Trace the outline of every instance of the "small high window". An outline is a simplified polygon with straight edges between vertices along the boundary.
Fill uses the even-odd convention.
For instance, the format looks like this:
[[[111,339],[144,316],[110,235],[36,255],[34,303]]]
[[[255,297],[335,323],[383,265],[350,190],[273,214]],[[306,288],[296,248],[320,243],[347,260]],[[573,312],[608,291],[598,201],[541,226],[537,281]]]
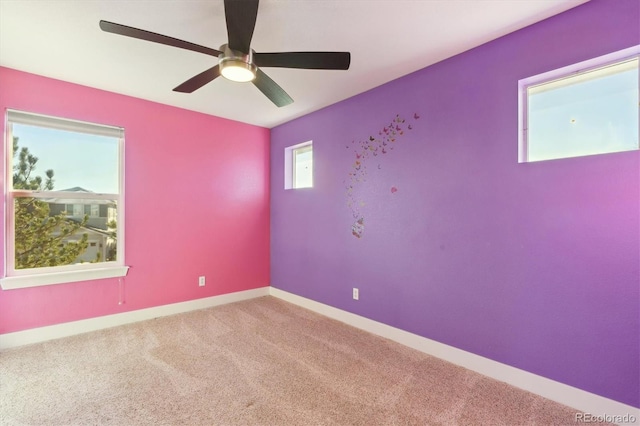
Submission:
[[[639,148],[639,94],[638,75],[640,46],[626,50],[520,81],[521,112],[519,162],[527,162],[635,150]]]
[[[313,151],[312,142],[310,141],[285,148],[285,189],[309,188],[313,186]]]

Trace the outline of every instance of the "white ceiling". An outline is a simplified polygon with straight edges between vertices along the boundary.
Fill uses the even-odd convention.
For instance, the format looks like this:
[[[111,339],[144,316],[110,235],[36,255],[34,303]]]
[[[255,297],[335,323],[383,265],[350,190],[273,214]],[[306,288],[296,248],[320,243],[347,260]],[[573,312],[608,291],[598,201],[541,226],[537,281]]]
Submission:
[[[589,0],[264,0],[260,2],[252,46],[256,52],[301,51],[351,51],[351,68],[347,71],[329,71],[270,68],[262,69],[295,100],[293,104],[278,109],[250,83],[233,83],[220,77],[192,94],[174,93],[172,88],[217,63],[218,59],[194,52],[102,32],[97,23],[102,19],[170,36],[217,49],[227,41],[223,0],[0,0],[0,65],[7,67],[270,128],[295,118],[350,97],[583,3]]]

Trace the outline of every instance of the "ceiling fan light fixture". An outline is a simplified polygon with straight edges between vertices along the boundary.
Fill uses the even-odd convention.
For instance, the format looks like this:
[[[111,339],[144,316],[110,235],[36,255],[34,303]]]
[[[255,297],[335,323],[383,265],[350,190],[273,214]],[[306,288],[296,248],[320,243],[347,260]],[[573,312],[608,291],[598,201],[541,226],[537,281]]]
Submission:
[[[253,66],[244,62],[235,60],[229,60],[224,62],[220,62],[220,71],[222,76],[232,81],[239,82],[249,82],[255,79],[255,66]]]
[[[221,48],[222,53],[219,57],[219,68],[222,76],[234,82],[249,82],[254,80],[256,76],[257,67],[252,61],[252,51],[250,54],[246,55],[241,52],[235,51],[231,49],[226,45],[222,45]]]

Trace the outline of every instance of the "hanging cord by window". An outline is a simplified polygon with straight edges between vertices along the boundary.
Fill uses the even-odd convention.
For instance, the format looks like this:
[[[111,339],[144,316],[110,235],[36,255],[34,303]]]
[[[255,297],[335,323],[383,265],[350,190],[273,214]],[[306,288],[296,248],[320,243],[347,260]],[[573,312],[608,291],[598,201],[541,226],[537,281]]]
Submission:
[[[119,277],[118,280],[118,294],[119,292],[118,299],[118,305],[122,305],[125,304],[124,289],[124,277]]]

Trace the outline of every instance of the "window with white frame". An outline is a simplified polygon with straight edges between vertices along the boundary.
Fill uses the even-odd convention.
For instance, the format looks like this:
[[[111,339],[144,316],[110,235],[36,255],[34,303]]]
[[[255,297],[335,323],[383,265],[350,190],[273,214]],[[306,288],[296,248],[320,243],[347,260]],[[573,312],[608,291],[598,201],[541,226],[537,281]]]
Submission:
[[[310,141],[285,148],[285,189],[308,188],[313,187],[313,150],[312,141]]]
[[[8,109],[5,148],[7,176],[5,190],[6,207],[5,270],[0,282],[3,289],[9,289],[124,276],[128,269],[124,263],[124,184],[123,180],[124,160],[124,132],[122,128],[34,114]]]
[[[521,104],[519,162],[528,162],[634,150],[639,149],[639,64],[640,46],[628,49],[520,81],[520,100]]]

